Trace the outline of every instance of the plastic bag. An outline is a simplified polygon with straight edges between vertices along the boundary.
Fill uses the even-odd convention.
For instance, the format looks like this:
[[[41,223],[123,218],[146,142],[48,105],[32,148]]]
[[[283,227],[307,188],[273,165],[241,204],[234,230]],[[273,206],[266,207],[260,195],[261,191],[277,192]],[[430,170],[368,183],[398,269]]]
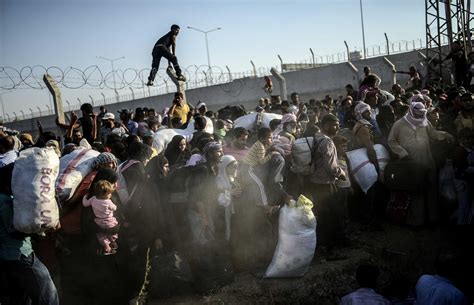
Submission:
[[[443,168],[441,168],[439,175],[439,183],[440,195],[444,198],[449,201],[456,201],[457,197],[454,180],[455,178],[455,172],[452,160],[447,159]]]

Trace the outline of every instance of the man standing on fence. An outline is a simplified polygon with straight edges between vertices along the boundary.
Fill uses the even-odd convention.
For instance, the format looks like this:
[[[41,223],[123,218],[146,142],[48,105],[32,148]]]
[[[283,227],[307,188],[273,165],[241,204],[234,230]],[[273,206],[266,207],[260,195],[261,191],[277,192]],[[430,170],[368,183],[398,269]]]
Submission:
[[[153,57],[152,66],[148,79],[147,86],[152,86],[162,57],[165,57],[169,62],[173,64],[176,74],[178,81],[185,81],[185,77],[183,75],[178,63],[175,50],[176,48],[176,38],[179,33],[180,27],[174,23],[171,27],[170,32],[160,38],[156,43],[153,49],[152,54]]]

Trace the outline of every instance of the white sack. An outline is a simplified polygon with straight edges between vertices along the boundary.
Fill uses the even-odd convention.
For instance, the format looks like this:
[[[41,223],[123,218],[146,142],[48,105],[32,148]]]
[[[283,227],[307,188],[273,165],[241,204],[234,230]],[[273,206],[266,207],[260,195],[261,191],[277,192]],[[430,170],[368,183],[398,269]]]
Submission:
[[[313,258],[317,242],[316,235],[316,219],[311,209],[312,205],[311,201],[302,195],[298,199],[298,203],[289,206],[285,205],[280,209],[279,220],[279,234],[278,243],[271,263],[265,273],[265,278],[281,278],[298,277],[302,276],[306,273]]]
[[[346,153],[347,158],[349,163],[350,171],[354,179],[361,189],[365,193],[373,186],[378,179],[378,176],[374,165],[369,161],[366,148],[360,148]],[[378,161],[380,171],[383,178],[383,172],[385,167],[390,160],[390,156],[388,152],[383,145],[375,144],[374,147]]]
[[[12,176],[13,207],[14,209],[13,220],[13,224],[16,230],[29,234],[37,233],[40,234],[57,226],[59,222],[59,214],[58,205],[55,196],[55,182],[58,175],[59,163],[59,159],[53,148],[39,148],[35,147],[22,151],[15,163]]]
[[[59,174],[56,183],[56,189],[60,203],[62,203],[71,198],[85,176],[89,174],[92,170],[92,164],[96,158],[100,153],[91,149],[79,148],[64,156],[60,160]]]
[[[167,128],[165,129],[161,129],[156,132],[153,134],[153,138],[152,147],[156,149],[158,154],[164,152],[167,146],[175,135],[181,135],[186,138],[187,143],[188,142],[192,139],[193,134],[192,136],[193,131],[186,129],[187,130],[177,129],[173,129]]]
[[[240,117],[234,120],[234,128],[238,127],[242,127],[248,130],[253,130],[256,122],[257,113],[255,112]],[[282,116],[283,115],[271,113],[262,113],[262,127],[266,127],[269,128],[270,121],[274,119],[280,119],[281,121]]]

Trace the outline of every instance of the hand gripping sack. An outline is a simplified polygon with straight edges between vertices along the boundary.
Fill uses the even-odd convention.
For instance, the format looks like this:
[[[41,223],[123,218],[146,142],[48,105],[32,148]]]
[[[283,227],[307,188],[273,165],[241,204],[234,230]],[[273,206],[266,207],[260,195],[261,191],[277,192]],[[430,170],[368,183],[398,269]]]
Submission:
[[[311,201],[301,194],[296,204],[285,205],[280,209],[279,220],[279,234],[278,243],[271,263],[265,273],[265,278],[283,278],[298,277],[302,276],[306,273],[313,258],[316,246],[316,228],[317,224],[316,219],[311,209],[313,205]]]
[[[57,226],[59,222],[59,214],[58,205],[55,196],[55,182],[58,175],[59,163],[59,159],[53,148],[35,148],[23,150],[15,163],[12,176],[13,208],[14,208],[13,223],[16,230],[29,234],[37,233],[41,234]]]
[[[366,193],[375,183],[378,179],[378,175],[374,165],[370,162],[368,157],[366,148],[360,148],[346,153],[347,158],[349,162],[350,171],[354,179],[364,193]],[[384,145],[376,144],[372,147],[374,147],[382,176],[384,172],[385,167],[390,160],[389,152],[385,149]]]
[[[61,158],[60,161],[59,174],[56,183],[56,189],[60,203],[64,203],[71,198],[85,176],[89,174],[92,170],[92,165],[95,159],[99,154],[96,150],[81,148],[83,149],[77,149]]]

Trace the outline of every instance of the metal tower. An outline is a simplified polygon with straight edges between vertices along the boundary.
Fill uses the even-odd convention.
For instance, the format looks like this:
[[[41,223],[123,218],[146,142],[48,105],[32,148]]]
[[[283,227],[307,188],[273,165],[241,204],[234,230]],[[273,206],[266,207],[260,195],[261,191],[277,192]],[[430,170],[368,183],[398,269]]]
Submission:
[[[472,49],[472,37],[474,30],[474,15],[471,9],[471,0],[425,0],[426,41],[426,52],[428,75],[427,79],[429,83],[437,83],[436,78],[440,78],[443,84],[451,84],[452,64],[450,60],[442,62],[450,51],[450,45],[455,41],[459,40],[464,48],[466,56]]]

